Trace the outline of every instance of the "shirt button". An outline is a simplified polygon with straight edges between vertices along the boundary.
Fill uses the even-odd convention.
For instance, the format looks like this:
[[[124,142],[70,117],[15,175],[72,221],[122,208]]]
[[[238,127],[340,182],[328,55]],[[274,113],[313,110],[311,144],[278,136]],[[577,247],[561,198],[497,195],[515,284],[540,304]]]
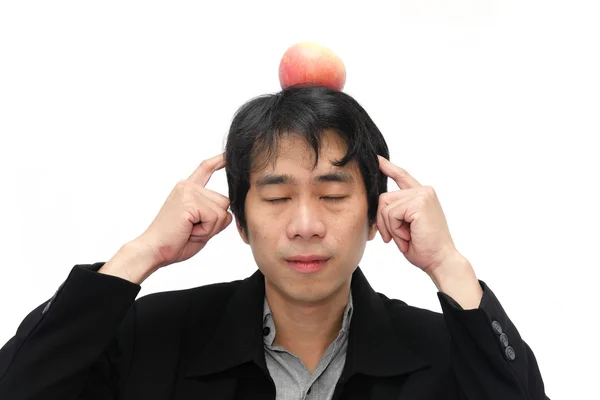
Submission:
[[[500,340],[503,345],[505,348],[509,346],[508,338],[506,334],[504,333],[503,332],[500,336]]]
[[[264,327],[263,330],[263,336],[268,336],[270,332],[270,328],[268,327]]]
[[[510,361],[514,361],[516,357],[515,351],[514,351],[513,347],[509,346],[505,349],[505,353],[507,357]]]
[[[502,328],[500,324],[496,321],[493,321],[492,324],[492,326],[495,331],[498,335],[501,335],[502,333]]]

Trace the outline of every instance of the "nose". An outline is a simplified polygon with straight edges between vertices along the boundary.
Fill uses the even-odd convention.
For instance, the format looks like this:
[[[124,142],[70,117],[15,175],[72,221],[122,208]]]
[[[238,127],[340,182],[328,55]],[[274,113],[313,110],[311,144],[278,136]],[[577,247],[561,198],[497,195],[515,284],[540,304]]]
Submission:
[[[318,204],[314,204],[311,200],[305,199],[307,200],[297,200],[296,204],[293,205],[290,211],[291,213],[289,222],[287,226],[287,234],[289,239],[295,239],[299,237],[307,240],[316,237],[324,237],[326,231],[326,227],[324,222],[322,213]]]

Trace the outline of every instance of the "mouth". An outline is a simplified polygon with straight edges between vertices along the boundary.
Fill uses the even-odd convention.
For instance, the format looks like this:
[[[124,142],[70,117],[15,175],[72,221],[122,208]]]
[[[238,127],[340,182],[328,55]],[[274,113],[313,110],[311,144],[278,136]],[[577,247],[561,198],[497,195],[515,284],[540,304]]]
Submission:
[[[291,258],[286,258],[286,261],[299,262],[308,262],[325,261],[329,259],[330,257],[318,255],[298,255],[300,256],[289,257]]]
[[[310,255],[308,256],[297,256],[286,259],[288,266],[297,272],[304,274],[314,273],[324,268],[330,259],[330,257],[314,255]]]

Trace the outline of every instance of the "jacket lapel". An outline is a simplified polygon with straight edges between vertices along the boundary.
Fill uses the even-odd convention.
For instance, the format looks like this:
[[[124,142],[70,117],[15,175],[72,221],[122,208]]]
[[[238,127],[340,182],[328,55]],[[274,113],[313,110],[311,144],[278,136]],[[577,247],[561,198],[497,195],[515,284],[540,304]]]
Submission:
[[[385,378],[400,377],[429,367],[431,363],[425,355],[415,353],[409,346],[408,336],[414,335],[412,327],[406,325],[399,327],[393,325],[390,315],[392,311],[387,309],[385,300],[388,299],[373,290],[359,267],[353,274],[351,286],[354,306],[354,313],[351,321],[346,362],[341,376],[336,386],[334,398],[354,399],[353,393],[347,391],[343,393],[344,385],[355,375],[359,374],[375,378]],[[392,390],[383,383],[374,386],[368,390],[370,394],[360,399],[388,399],[394,392],[397,397],[397,389]],[[384,382],[386,379],[376,379],[371,382]],[[397,305],[406,305],[401,302]]]
[[[361,270],[357,268],[353,275],[351,286],[354,300],[354,312],[350,327],[345,374],[360,373],[377,377],[388,377],[406,374],[426,367],[430,364],[425,357],[414,352],[402,338],[412,331],[410,325],[399,328],[393,325],[390,316],[390,311],[386,307],[383,297],[373,290]]]
[[[240,282],[228,302],[211,338],[206,342],[197,340],[190,344],[189,362],[185,372],[185,377],[195,377],[213,374],[225,371],[249,362],[254,362],[263,369],[267,370],[263,347],[262,322],[264,299],[264,277],[258,269],[254,274]],[[203,337],[200,331],[209,329],[213,321],[198,321],[190,330],[189,337]]]

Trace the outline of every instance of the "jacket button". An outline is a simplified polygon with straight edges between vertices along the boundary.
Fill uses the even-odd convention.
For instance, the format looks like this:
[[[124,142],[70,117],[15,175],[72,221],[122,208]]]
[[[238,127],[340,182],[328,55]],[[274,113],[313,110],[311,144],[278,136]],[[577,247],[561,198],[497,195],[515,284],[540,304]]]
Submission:
[[[500,340],[502,344],[505,348],[509,346],[509,343],[507,335],[504,333],[503,332],[500,336]]]
[[[492,326],[495,331],[498,335],[501,335],[502,333],[502,328],[500,324],[496,321],[493,321],[492,324]]]
[[[513,347],[509,346],[505,349],[505,353],[507,357],[510,361],[514,361],[516,357],[515,351],[514,351]]]
[[[270,328],[268,327],[264,327],[263,330],[263,336],[268,336],[270,332]]]

